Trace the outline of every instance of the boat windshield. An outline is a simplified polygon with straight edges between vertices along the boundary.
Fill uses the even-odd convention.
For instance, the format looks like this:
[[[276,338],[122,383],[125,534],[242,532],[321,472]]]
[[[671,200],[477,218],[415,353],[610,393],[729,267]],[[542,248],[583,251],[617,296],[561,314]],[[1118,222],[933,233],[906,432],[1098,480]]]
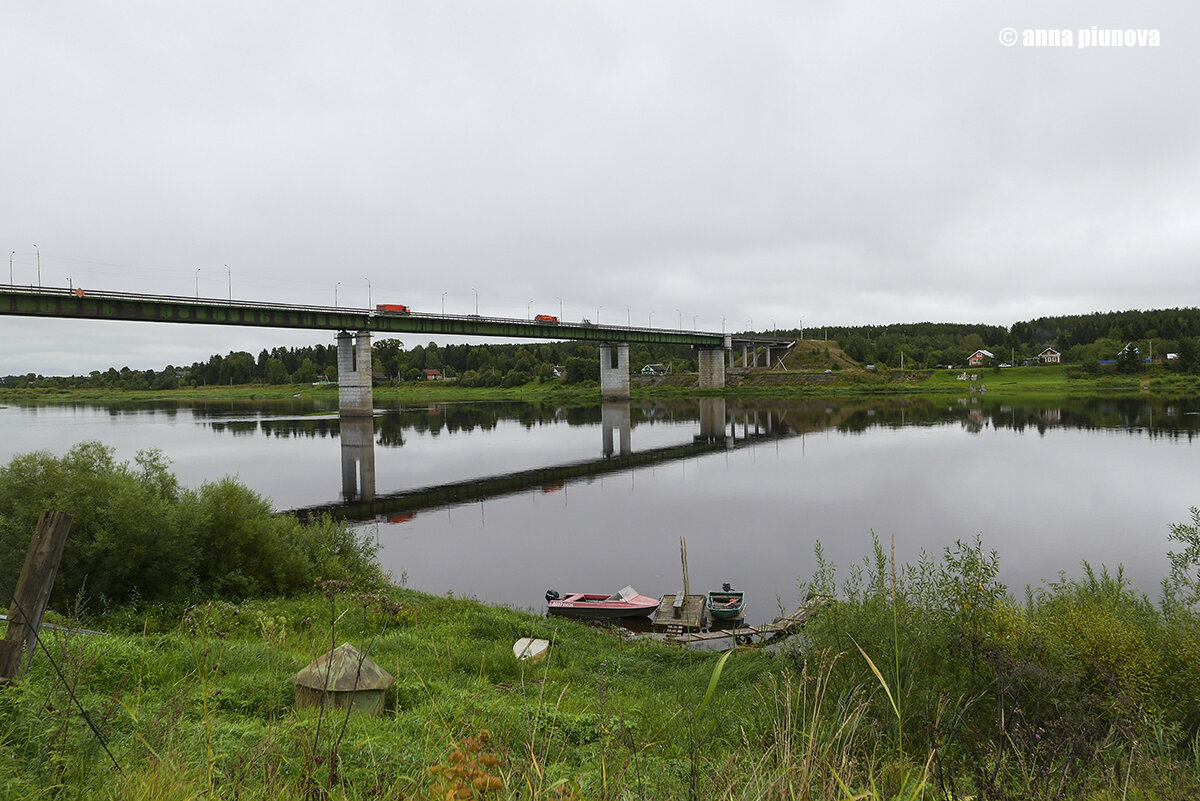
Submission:
[[[610,601],[622,601],[631,602],[639,595],[632,586],[627,586],[618,592],[610,596],[605,600]]]

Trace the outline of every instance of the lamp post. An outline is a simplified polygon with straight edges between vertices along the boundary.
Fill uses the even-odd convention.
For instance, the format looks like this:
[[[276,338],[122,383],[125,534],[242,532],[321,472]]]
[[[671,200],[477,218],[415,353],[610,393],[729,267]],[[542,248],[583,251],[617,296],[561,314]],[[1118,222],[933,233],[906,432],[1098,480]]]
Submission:
[[[682,314],[680,310],[676,309],[678,317],[678,330],[682,331]]]
[[[693,315],[693,326],[692,330],[695,331],[696,329],[696,322],[698,315]]]
[[[441,296],[441,310],[442,316],[445,316],[445,307],[444,303],[447,292],[443,292]]]
[[[338,288],[340,287],[341,281],[335,282],[335,303],[334,305],[336,309],[338,306]]]
[[[647,328],[652,327],[652,320],[653,310],[652,310],[648,312],[648,323]]]
[[[535,301],[531,300],[527,302],[527,320],[531,320],[531,305]]]
[[[625,307],[627,311],[627,327],[630,327],[631,323],[630,322],[630,308],[627,304]]]
[[[371,299],[371,285],[369,279],[364,276],[364,281],[366,281],[368,288],[368,303],[367,307],[369,311],[372,308]]]
[[[478,293],[476,289],[472,288],[475,298],[475,316],[477,317],[479,316],[478,297]]]
[[[40,250],[36,244],[34,246],[37,253],[37,265],[38,287],[41,288],[41,281],[40,258]]]
[[[751,332],[753,329],[753,325],[752,318],[748,318],[747,321],[747,332]]]
[[[225,266],[227,271],[228,293],[228,299],[231,304],[232,299],[231,282],[231,271],[227,264],[223,266]]]
[[[726,319],[726,318],[723,314],[722,319],[722,333],[725,333]]]
[[[195,273],[195,296],[198,301],[198,282],[201,268],[197,267]]]
[[[596,318],[596,324],[599,325],[600,321],[600,312],[603,307],[598,305],[597,309]]]
[[[15,250],[10,252],[10,286],[13,282],[13,257],[15,254]]]
[[[563,303],[561,297],[557,297],[559,304],[559,312],[560,310],[559,318],[561,322],[563,315]]]

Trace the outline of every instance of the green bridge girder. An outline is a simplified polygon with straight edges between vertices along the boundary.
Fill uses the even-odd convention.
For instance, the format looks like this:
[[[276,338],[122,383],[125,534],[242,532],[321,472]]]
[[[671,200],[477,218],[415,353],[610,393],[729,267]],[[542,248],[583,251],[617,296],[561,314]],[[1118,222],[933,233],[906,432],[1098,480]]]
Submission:
[[[75,319],[269,327],[273,328],[369,331],[374,334],[410,333],[509,338],[688,345],[707,348],[729,347],[729,336],[719,333],[561,322],[554,323],[470,315],[402,314],[333,307],[274,304],[258,302],[117,293],[66,288],[30,288],[0,285],[0,315]]]

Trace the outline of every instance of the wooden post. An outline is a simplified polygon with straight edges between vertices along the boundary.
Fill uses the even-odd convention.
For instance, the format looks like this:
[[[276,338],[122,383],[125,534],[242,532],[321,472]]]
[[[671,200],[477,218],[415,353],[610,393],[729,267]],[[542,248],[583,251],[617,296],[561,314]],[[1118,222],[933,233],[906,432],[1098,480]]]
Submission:
[[[73,520],[71,515],[61,512],[44,510],[40,516],[14,596],[8,615],[8,626],[5,639],[0,644],[0,684],[20,678],[32,657],[63,551]],[[23,664],[22,653],[28,655]]]

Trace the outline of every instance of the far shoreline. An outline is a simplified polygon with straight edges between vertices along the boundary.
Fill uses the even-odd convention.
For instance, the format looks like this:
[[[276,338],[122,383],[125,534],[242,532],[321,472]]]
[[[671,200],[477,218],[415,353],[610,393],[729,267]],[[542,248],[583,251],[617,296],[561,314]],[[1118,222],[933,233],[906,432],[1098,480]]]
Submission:
[[[1131,397],[1166,398],[1200,397],[1200,376],[1168,371],[1156,365],[1138,374],[1088,374],[1076,364],[1050,367],[970,368],[909,370],[887,369],[872,371],[853,369],[819,372],[750,370],[729,373],[724,390],[699,390],[696,374],[631,376],[631,400],[651,400],[720,397],[738,399],[786,400],[793,398],[901,398],[982,396],[1032,402],[1092,397],[1127,398]],[[301,385],[237,385],[189,386],[163,390],[67,389],[52,387],[0,388],[0,402],[26,402],[49,403],[132,401],[267,401],[300,398],[337,401],[337,384]],[[464,387],[451,380],[376,384],[374,399],[419,402],[547,402],[587,405],[603,401],[595,382],[567,384],[560,379],[537,380],[515,387]]]

